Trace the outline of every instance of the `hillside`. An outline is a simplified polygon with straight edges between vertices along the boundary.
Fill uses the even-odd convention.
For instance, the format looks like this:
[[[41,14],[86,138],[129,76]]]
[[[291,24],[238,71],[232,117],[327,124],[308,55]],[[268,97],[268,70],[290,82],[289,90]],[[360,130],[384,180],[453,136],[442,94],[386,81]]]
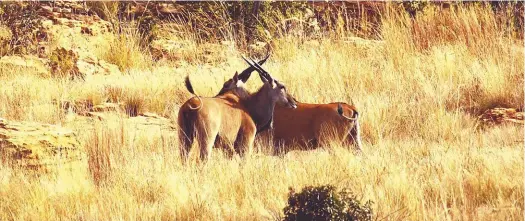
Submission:
[[[524,166],[523,139],[524,75],[523,3],[335,2],[80,2],[51,1],[47,2],[1,2],[0,10],[0,220],[270,220],[283,219],[290,188],[300,190],[306,186],[332,185],[339,189],[350,188],[362,202],[372,201],[373,220],[521,220],[524,214]],[[241,55],[262,59],[269,49],[271,55],[264,68],[286,85],[288,92],[301,102],[316,103],[342,102],[353,103],[360,112],[363,153],[358,155],[336,141],[310,151],[292,145],[288,153],[280,153],[264,139],[257,138],[254,152],[243,158],[235,155],[231,160],[218,148],[206,164],[199,163],[194,150],[189,166],[181,163],[176,119],[180,106],[192,96],[184,86],[184,77],[189,76],[198,95],[214,96],[234,73],[248,68]],[[251,92],[262,86],[257,76],[245,84]]]

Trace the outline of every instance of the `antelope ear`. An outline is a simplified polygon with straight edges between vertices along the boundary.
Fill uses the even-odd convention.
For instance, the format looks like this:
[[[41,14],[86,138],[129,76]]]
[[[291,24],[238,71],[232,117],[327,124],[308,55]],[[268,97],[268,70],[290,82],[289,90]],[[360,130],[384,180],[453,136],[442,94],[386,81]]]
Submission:
[[[234,83],[236,87],[242,87],[244,86],[244,82],[241,80],[240,79],[238,73],[239,72],[236,72],[233,78],[233,85]]]
[[[276,84],[275,80],[271,80],[269,81],[270,83],[271,88],[276,88],[277,86],[277,82]]]
[[[239,76],[237,71],[236,71],[233,77],[234,82],[240,81],[239,80]]]

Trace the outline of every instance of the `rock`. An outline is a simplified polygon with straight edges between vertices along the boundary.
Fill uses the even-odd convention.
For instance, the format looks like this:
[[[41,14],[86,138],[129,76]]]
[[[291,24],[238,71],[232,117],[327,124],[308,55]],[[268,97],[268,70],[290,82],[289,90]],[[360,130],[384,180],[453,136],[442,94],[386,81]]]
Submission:
[[[41,13],[46,14],[44,15],[48,15],[48,16],[53,14],[53,8],[49,6],[44,5],[44,6],[41,7]]]
[[[518,111],[517,109],[513,108],[494,108],[492,109],[486,110],[483,114],[478,117],[479,120],[485,123],[492,124],[500,124],[505,122],[509,122],[521,124],[524,124],[524,112],[522,111]]]
[[[5,56],[0,58],[0,72],[12,71],[12,69],[19,69],[23,70],[22,72],[29,72],[29,73],[33,72],[39,75],[44,76],[50,76],[50,71],[48,67],[49,60],[43,59],[33,56],[25,55],[27,56]]]
[[[121,103],[104,103],[95,105],[90,101],[78,101],[72,102],[66,101],[62,101],[62,106],[67,113],[75,113],[81,116],[89,116],[94,117],[105,118],[99,114],[101,113],[112,112],[119,114],[124,112],[124,105]]]
[[[69,8],[64,8],[66,9],[62,9],[62,13],[70,13],[73,11]]]
[[[183,57],[183,53],[191,53],[196,50],[195,45],[188,41],[176,40],[160,39],[156,39],[151,42],[150,47],[151,52],[153,57],[158,60],[160,59],[177,60]]]
[[[103,60],[99,59],[89,58],[84,59],[78,60],[76,64],[78,68],[80,73],[86,76],[98,74],[103,75],[120,75],[121,73],[118,67],[118,66],[109,63]]]
[[[82,146],[75,133],[68,129],[55,125],[35,123],[36,122],[13,122],[0,118],[0,156],[3,162],[15,166],[38,171],[57,171],[62,170],[87,171],[87,158]]]
[[[57,48],[65,48],[69,50],[81,51],[87,54],[97,54],[97,48],[108,48],[107,34],[113,32],[111,23],[100,19],[97,15],[85,13],[88,10],[84,3],[60,3],[56,1],[51,2],[42,2],[31,4],[31,7],[19,7],[14,10],[6,11],[6,17],[12,18],[9,27],[14,30],[19,30],[20,34],[28,33],[29,37],[34,36],[30,33],[38,33],[39,38],[38,41],[39,46],[47,48],[44,50],[38,50],[38,52],[45,51],[38,54],[42,57],[46,57],[47,53]],[[24,49],[29,53],[35,53],[34,49],[28,47],[34,45],[36,41],[29,41],[34,38],[27,38],[30,40],[24,39],[14,39],[18,42],[21,42],[19,48]],[[83,59],[83,53],[78,56]]]
[[[95,14],[87,13],[88,9],[85,3],[79,2],[64,3],[53,1],[51,2],[40,2],[21,5],[11,4],[6,4],[6,10],[3,16],[9,19],[7,23],[11,30],[16,30],[14,42],[16,42],[16,48],[22,53],[34,54],[38,51],[40,57],[45,57],[47,52],[51,51],[56,47],[70,49],[81,49],[91,54],[96,54],[95,48],[107,48],[108,43],[105,37],[100,35],[112,32],[112,26],[110,22],[102,20]],[[40,46],[49,47],[50,49],[43,50],[32,48],[37,42]],[[38,39],[33,38],[36,32]]]
[[[154,113],[145,112],[135,117],[131,117],[127,120],[134,125],[137,129],[146,131],[150,129],[154,129],[173,130],[175,129],[174,125],[172,125],[170,119],[162,117]]]
[[[120,70],[117,65],[112,64],[100,59],[98,60],[98,65],[105,71],[106,75],[118,74],[119,75],[121,74]]]
[[[35,57],[35,56],[26,55],[22,56],[5,56],[0,58],[0,72],[8,72],[17,69],[21,72],[31,73],[35,73],[43,77],[49,77],[53,72],[53,75],[68,73],[68,75],[82,77],[98,74],[105,75],[120,75],[121,73],[118,67],[103,60],[85,56],[84,58],[79,58],[78,52],[74,50],[70,50],[62,48],[57,48],[51,55],[49,59]]]
[[[121,112],[89,112],[83,115],[73,114],[68,115],[67,121],[65,122],[68,127],[73,128],[78,128],[83,131],[92,130],[94,129],[97,122],[102,122],[103,125],[123,125],[129,133],[135,133],[148,134],[148,136],[154,136],[161,135],[156,132],[161,131],[172,132],[176,130],[176,124],[173,124],[171,120],[153,113],[144,113],[134,117],[129,117]]]

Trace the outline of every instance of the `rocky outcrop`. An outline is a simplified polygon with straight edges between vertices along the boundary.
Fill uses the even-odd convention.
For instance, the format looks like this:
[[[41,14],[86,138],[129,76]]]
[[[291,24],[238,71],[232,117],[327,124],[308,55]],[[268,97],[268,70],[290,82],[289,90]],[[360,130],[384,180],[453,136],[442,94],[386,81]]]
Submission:
[[[122,73],[121,72],[117,65],[112,64],[105,61],[101,59],[98,59],[94,57],[85,57],[85,58],[78,60],[76,64],[79,70],[79,72],[85,76],[94,75],[119,75]]]
[[[4,73],[15,70],[18,72],[38,74],[38,76],[45,77],[65,75],[64,72],[70,73],[66,76],[77,76],[83,78],[86,76],[95,75],[121,75],[121,72],[118,67],[103,60],[92,57],[86,57],[80,60],[76,51],[60,48],[56,50],[68,52],[66,53],[61,53],[57,56],[53,56],[49,59],[29,55],[13,56],[5,56],[0,58],[0,72],[4,72]],[[64,60],[66,57],[73,58],[75,59]],[[72,56],[65,56],[66,54]]]
[[[15,44],[15,51],[25,54],[26,53],[37,55],[41,57],[45,56],[51,52],[56,47],[62,47],[68,49],[82,49],[88,53],[92,53],[92,48],[98,44],[108,44],[99,36],[112,31],[112,24],[101,19],[95,13],[89,13],[89,9],[82,2],[71,2],[53,1],[51,2],[18,2],[6,3],[3,7],[4,11],[0,16],[4,19],[11,30],[13,41]]]
[[[131,117],[129,118],[129,122],[133,124],[139,130],[147,131],[149,129],[153,128],[157,128],[163,130],[174,130],[175,126],[171,123],[170,119],[160,116],[154,113],[145,112],[135,117]]]
[[[153,56],[156,60],[167,59],[165,60],[175,61],[193,59],[198,59],[201,61],[210,63],[219,62],[224,62],[228,57],[228,51],[230,50],[231,46],[223,44],[208,43],[198,44],[184,40],[171,40],[163,38],[159,38],[152,41],[150,45],[150,50]]]
[[[92,112],[82,115],[71,113],[66,118],[66,125],[71,128],[81,128],[82,131],[86,131],[93,130],[97,122],[103,122],[103,125],[117,125],[122,124],[126,131],[133,133],[139,133],[148,134],[152,136],[157,136],[156,132],[163,131],[172,132],[176,129],[176,125],[168,118],[160,116],[154,113],[150,113],[146,112],[134,117],[130,117],[121,112],[108,111],[110,112]]]
[[[522,111],[518,111],[517,109],[513,108],[493,108],[495,109],[490,109],[485,111],[482,115],[479,116],[479,120],[484,123],[493,124],[500,124],[506,122],[516,123],[520,124],[524,124],[524,112]]]
[[[12,165],[12,166],[41,171],[55,171],[64,169],[85,171],[87,168],[86,156],[82,146],[74,132],[68,129],[55,125],[43,124],[32,122],[15,122],[0,118],[0,156],[4,164]]]
[[[112,24],[102,19],[90,11],[86,4],[81,2],[73,2],[54,1],[50,2],[20,2],[6,3],[4,12],[0,17],[6,20],[12,34],[13,50],[16,54],[30,54],[34,56],[12,56],[1,58],[2,67],[8,66],[35,70],[40,74],[46,75],[50,73],[54,75],[63,75],[77,77],[82,77],[97,74],[121,74],[117,66],[95,57],[100,52],[100,48],[110,48],[110,39],[114,38]]]
[[[33,56],[26,55],[24,56],[5,56],[0,58],[0,72],[5,72],[15,70],[26,73],[35,73],[41,76],[49,76],[50,71],[48,66],[49,60],[40,58]]]

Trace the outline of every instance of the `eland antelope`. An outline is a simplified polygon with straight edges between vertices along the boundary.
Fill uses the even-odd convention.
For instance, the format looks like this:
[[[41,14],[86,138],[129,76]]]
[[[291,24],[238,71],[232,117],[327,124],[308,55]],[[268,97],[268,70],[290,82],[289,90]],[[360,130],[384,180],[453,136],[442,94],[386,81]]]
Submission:
[[[342,142],[347,145],[353,145],[358,152],[361,152],[362,145],[360,132],[359,115],[356,107],[342,102],[337,102],[325,104],[314,104],[304,103],[296,101],[297,108],[293,109],[288,108],[277,105],[274,111],[273,127],[271,131],[274,143],[278,146],[285,145],[298,144],[303,147],[314,148],[327,141],[335,139]],[[245,91],[242,93],[247,93],[244,88],[234,87],[223,87],[220,94],[230,90]],[[249,79],[251,72],[245,70],[238,77],[244,79],[244,83]],[[287,98],[295,100],[289,93]]]
[[[244,60],[249,63],[251,67],[258,71],[260,76],[264,83],[263,85],[256,93],[250,94],[243,90],[242,82],[236,72],[228,86],[235,85],[238,90],[234,89],[214,97],[201,97],[195,94],[187,76],[186,81],[186,86],[191,93],[196,95],[184,103],[181,107],[178,114],[179,136],[181,141],[180,150],[181,157],[184,161],[187,159],[189,150],[195,138],[200,148],[200,157],[202,161],[208,159],[213,146],[229,146],[229,153],[236,152],[242,156],[247,152],[251,152],[256,132],[272,123],[274,108],[277,104],[291,108],[296,108],[295,101],[287,96],[286,90],[284,85],[271,77],[269,73],[265,71],[256,63],[252,63],[243,57]]]

